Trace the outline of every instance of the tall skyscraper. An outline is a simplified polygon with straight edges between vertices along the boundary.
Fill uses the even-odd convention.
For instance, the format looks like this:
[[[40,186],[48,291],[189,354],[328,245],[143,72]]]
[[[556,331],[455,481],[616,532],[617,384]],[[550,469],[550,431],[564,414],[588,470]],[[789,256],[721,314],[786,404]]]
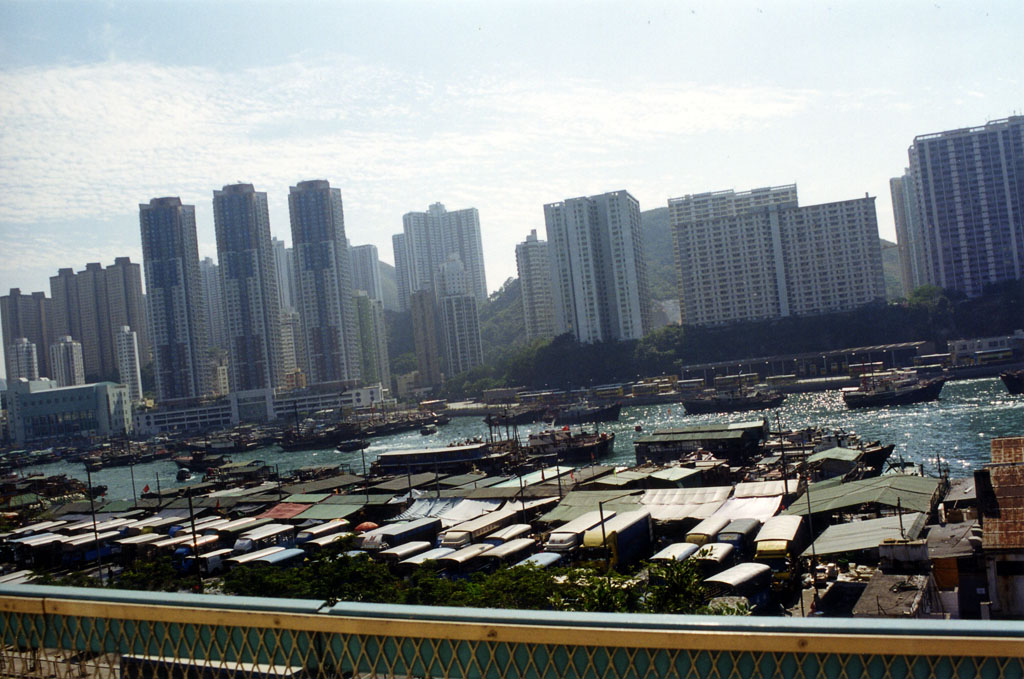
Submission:
[[[49,325],[53,316],[52,300],[46,297],[44,292],[35,292],[24,296],[18,288],[12,288],[9,294],[0,298],[0,323],[5,347],[12,345],[17,338],[24,338],[35,346],[37,351],[37,375],[49,376],[47,349],[54,335]],[[5,367],[8,378],[18,370],[12,363],[11,351],[5,351]]]
[[[346,245],[341,189],[331,188],[327,180],[302,181],[290,188],[289,207],[295,262],[296,295],[302,323],[307,356],[308,376],[310,384],[359,380],[361,359],[356,315],[353,302],[350,260]]]
[[[6,373],[8,383],[23,378],[30,380],[39,380],[38,355],[37,346],[24,337],[14,338],[12,343],[7,345],[5,355],[7,360]]]
[[[143,399],[139,354],[137,335],[128,325],[119,327],[116,336],[117,353],[120,378],[120,383],[128,387],[129,397],[132,403],[140,403]]]
[[[285,247],[285,242],[273,237],[271,241],[274,253],[275,267],[281,309],[295,310],[296,306],[294,291],[294,268],[293,249]]]
[[[550,260],[546,241],[538,240],[536,230],[532,230],[524,242],[517,244],[515,251],[518,275],[520,283],[526,334],[529,339],[550,337],[554,335],[554,306],[553,301]]]
[[[60,387],[72,386],[85,384],[85,374],[82,344],[70,336],[66,335],[59,338],[50,347],[51,378],[57,382]]]
[[[162,403],[198,398],[211,392],[211,381],[205,313],[199,264],[194,206],[182,204],[179,197],[153,198],[148,204],[140,204],[140,225],[146,285],[149,325],[154,354],[154,369],[158,398]]]
[[[441,352],[437,324],[437,318],[435,298],[432,290],[419,290],[410,295],[410,306],[418,374],[417,387],[433,387],[442,384]]]
[[[906,244],[901,243],[902,267],[909,271],[914,286],[928,283],[974,296],[981,294],[987,284],[1024,278],[1024,115],[990,122],[983,126],[917,136],[908,152],[910,163],[908,178],[913,184],[914,204],[894,204],[897,233],[906,233]]]
[[[51,331],[55,337],[69,335],[80,340],[82,336],[81,317],[81,306],[79,302],[77,280],[75,272],[72,268],[60,268],[56,276],[50,277],[50,289],[52,301],[52,312],[50,321]]]
[[[405,233],[392,235],[392,240],[395,263],[399,310],[406,311],[410,309],[411,282]]]
[[[113,264],[105,268],[108,311],[110,319],[109,324],[115,337],[120,331],[121,327],[127,325],[136,333],[137,339],[139,361],[141,366],[147,366],[151,359],[151,353],[142,283],[142,273],[140,264],[131,262],[129,257],[116,257]]]
[[[116,368],[112,343],[113,337],[109,323],[110,319],[107,310],[106,280],[102,265],[98,263],[87,263],[85,270],[76,273],[76,283],[78,290],[78,298],[81,336],[77,338],[82,341],[86,373],[104,380],[109,379]]]
[[[371,299],[383,301],[383,296],[378,251],[376,245],[368,244],[350,248],[353,272],[353,290],[364,290]]]
[[[362,355],[362,382],[369,385],[380,383],[386,388],[390,388],[391,376],[388,352],[386,327],[384,317],[383,301],[372,299],[364,290],[357,290],[354,299],[359,320],[360,340]]]
[[[795,184],[738,193],[723,191],[686,196],[669,200],[669,212],[673,230],[680,289],[680,306],[684,325],[710,325],[848,310],[885,298],[874,197],[810,206],[798,206]]]
[[[149,353],[141,279],[141,267],[126,257],[117,257],[114,264],[105,268],[99,263],[89,263],[83,271],[75,273],[69,268],[61,268],[57,275],[50,278],[51,293],[53,297],[52,331],[57,336],[69,335],[82,343],[86,376],[95,379],[113,379],[118,370],[116,355],[116,332],[123,324],[139,328],[140,360],[147,364]]]
[[[231,391],[275,388],[280,384],[281,356],[280,301],[274,255],[271,242],[267,196],[265,192],[256,192],[252,184],[235,184],[214,192],[213,204],[228,355],[229,383]]]
[[[207,330],[209,348],[219,352],[228,352],[228,339],[221,279],[219,264],[209,257],[204,257],[199,264],[202,297],[205,315],[204,320]]]
[[[649,296],[638,201],[624,190],[588,197],[580,197],[546,205],[544,209],[549,255],[551,259],[556,334],[572,331],[578,341],[585,343],[641,339],[650,326]]]
[[[471,208],[448,212],[441,203],[435,203],[425,212],[410,212],[403,216],[405,268],[408,274],[410,292],[426,289],[436,290],[440,268],[454,253],[465,267],[468,282],[467,292],[481,302],[487,299],[487,295],[478,212],[475,208]],[[396,251],[396,267],[400,266],[399,261],[399,244],[393,239]]]

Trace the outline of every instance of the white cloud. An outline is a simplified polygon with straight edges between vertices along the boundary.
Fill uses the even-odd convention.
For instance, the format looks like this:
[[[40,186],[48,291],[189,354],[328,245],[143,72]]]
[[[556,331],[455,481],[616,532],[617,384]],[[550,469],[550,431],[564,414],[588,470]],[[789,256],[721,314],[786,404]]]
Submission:
[[[286,187],[303,178],[326,177],[343,190],[351,240],[377,243],[384,259],[390,259],[390,234],[400,230],[400,214],[442,199],[454,208],[472,205],[480,208],[492,288],[510,274],[508,252],[532,228],[539,228],[542,202],[653,181],[644,172],[645,158],[710,134],[748,131],[805,113],[823,98],[814,91],[765,87],[702,87],[692,83],[637,83],[617,85],[584,80],[538,80],[433,82],[347,58],[319,59],[299,58],[273,67],[232,72],[123,62],[0,71],[0,222],[9,225],[133,216],[137,204],[157,195],[180,195],[203,211],[215,187],[241,179],[269,193],[275,234],[287,234]],[[45,234],[28,234],[25,248],[44,247]],[[136,250],[135,241],[109,247]],[[81,266],[80,254],[64,266]]]

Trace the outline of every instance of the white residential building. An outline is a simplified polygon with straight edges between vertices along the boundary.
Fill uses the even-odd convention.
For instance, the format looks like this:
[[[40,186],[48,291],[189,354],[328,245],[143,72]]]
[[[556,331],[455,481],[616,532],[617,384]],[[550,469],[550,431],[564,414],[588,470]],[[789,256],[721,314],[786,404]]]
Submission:
[[[474,207],[450,212],[440,203],[435,203],[424,212],[410,212],[403,216],[403,240],[392,239],[396,252],[396,267],[404,268],[407,273],[410,294],[425,289],[436,290],[440,267],[454,254],[464,265],[468,283],[467,292],[481,302],[487,299],[487,294],[478,211]],[[400,285],[403,274],[399,271]]]
[[[284,241],[272,237],[271,241],[275,264],[275,271],[281,309],[295,310],[296,306],[294,290],[294,268],[293,249],[286,247]]]
[[[364,290],[371,299],[383,301],[383,296],[378,251],[376,245],[368,244],[350,247],[353,275],[353,290]]]
[[[722,191],[670,199],[669,208],[674,237],[682,319],[685,325],[712,325],[850,310],[885,298],[874,197],[802,207],[797,204],[795,184],[738,193]]]
[[[50,346],[50,354],[51,378],[61,387],[73,386],[85,384],[85,373],[82,343],[77,341],[66,335],[61,337]]]
[[[551,268],[547,241],[538,240],[536,230],[532,230],[526,240],[516,245],[516,260],[522,300],[526,334],[529,339],[550,337],[554,335],[554,307],[552,291]]]
[[[577,340],[584,343],[641,339],[650,326],[650,304],[638,201],[625,190],[588,197],[573,198],[544,206],[548,251],[551,263],[556,335],[572,331]]]
[[[122,326],[115,335],[116,341],[117,357],[121,384],[125,385],[128,389],[129,397],[132,403],[140,403],[143,399],[137,333],[128,326]]]
[[[37,348],[35,344],[24,337],[17,337],[7,348],[7,379],[9,383],[20,378],[24,378],[28,380],[39,380],[39,367]]]

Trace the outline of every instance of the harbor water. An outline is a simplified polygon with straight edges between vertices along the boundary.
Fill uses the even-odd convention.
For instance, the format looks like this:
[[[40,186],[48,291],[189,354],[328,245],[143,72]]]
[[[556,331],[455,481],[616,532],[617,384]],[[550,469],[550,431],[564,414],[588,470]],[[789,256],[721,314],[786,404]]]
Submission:
[[[948,465],[950,476],[968,476],[989,460],[991,438],[1024,435],[1024,396],[1010,396],[998,378],[946,382],[939,401],[905,406],[849,410],[844,406],[839,391],[791,394],[779,408],[769,411],[726,414],[687,415],[679,403],[623,408],[619,421],[585,426],[616,433],[614,454],[600,463],[630,466],[635,464],[633,440],[655,430],[698,424],[751,421],[769,417],[772,428],[797,429],[808,427],[855,432],[865,440],[896,444],[893,459],[922,464],[926,474],[937,475],[937,464]],[[442,446],[489,434],[481,417],[454,417],[434,434],[425,436],[416,431],[372,439],[370,447],[360,452],[341,453],[333,450],[285,452],[276,446],[230,455],[234,462],[262,460],[282,473],[301,467],[320,465],[341,465],[360,475],[381,452]],[[92,474],[92,484],[107,486],[106,500],[130,499],[148,485],[153,490],[184,485],[175,480],[176,466],[170,459],[127,467],[104,469]],[[23,469],[22,473],[62,474],[87,480],[83,463],[60,462]],[[543,423],[518,427],[518,435],[524,440],[529,433],[547,428]]]

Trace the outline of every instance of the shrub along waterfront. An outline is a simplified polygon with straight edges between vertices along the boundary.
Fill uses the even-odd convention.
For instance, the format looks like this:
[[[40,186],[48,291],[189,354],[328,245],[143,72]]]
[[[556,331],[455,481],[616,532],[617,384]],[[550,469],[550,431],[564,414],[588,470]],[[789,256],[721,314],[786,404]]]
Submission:
[[[700,573],[692,562],[652,562],[628,574],[605,570],[595,563],[566,568],[543,569],[532,566],[505,567],[489,574],[477,572],[464,579],[449,579],[425,564],[406,577],[395,574],[388,566],[363,556],[348,556],[343,547],[309,556],[302,563],[286,568],[239,565],[220,580],[204,580],[205,589],[235,595],[419,605],[600,612],[693,613],[707,612]],[[156,591],[195,591],[196,575],[182,575],[172,568],[169,556],[154,560],[137,562],[126,568],[110,586],[114,588]],[[62,579],[48,579],[40,583],[75,586],[100,586],[96,579],[77,573]]]

